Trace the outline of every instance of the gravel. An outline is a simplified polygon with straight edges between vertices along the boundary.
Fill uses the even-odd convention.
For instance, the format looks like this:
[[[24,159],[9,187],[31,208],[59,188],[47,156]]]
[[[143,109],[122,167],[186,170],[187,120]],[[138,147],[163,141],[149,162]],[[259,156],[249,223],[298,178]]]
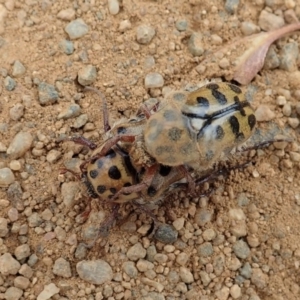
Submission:
[[[0,170],[0,186],[7,186],[14,182],[15,181],[15,177],[11,169],[9,168],[3,168],[1,169]]]
[[[54,86],[50,84],[44,83],[46,82],[42,82],[38,84],[39,101],[41,105],[49,105],[54,103],[58,101],[59,95]]]
[[[85,86],[90,85],[97,79],[97,71],[95,67],[96,66],[88,65],[83,68],[79,70],[78,75],[78,81],[81,85]]]
[[[87,25],[84,21],[83,19],[79,18],[75,20],[70,22],[65,28],[65,30],[71,40],[73,40],[81,38],[89,32],[89,29]]]
[[[194,56],[201,56],[204,52],[205,49],[204,48],[203,38],[202,34],[198,33],[192,33],[192,34],[189,39],[188,45],[188,49],[190,53]]]
[[[139,44],[145,45],[150,43],[154,37],[156,33],[155,28],[151,26],[143,24],[143,25],[138,26],[136,30],[136,39]]]
[[[87,261],[81,261],[77,263],[76,267],[79,277],[88,282],[92,284],[103,284],[103,283],[111,280],[113,276],[113,272],[111,267],[108,263],[103,260],[97,259],[99,260]]]
[[[12,78],[10,76],[6,76],[8,77],[5,77],[4,81],[4,85],[5,89],[9,91],[13,91],[15,89],[16,85],[16,81]]]
[[[26,70],[26,69],[22,63],[18,60],[16,60],[13,65],[12,74],[13,77],[20,77],[25,74]]]

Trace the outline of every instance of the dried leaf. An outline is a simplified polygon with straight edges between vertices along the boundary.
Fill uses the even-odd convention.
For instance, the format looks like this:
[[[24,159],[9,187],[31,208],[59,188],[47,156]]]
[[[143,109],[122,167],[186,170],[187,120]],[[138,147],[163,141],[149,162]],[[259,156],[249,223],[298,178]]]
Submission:
[[[299,22],[271,31],[257,34],[243,38],[232,43],[215,52],[204,60],[200,65],[204,64],[213,76],[225,76],[227,80],[234,80],[243,85],[249,84],[251,81],[261,69],[263,67],[266,55],[269,48],[272,43],[287,34],[300,29],[300,22]],[[226,58],[235,66],[230,70],[223,70],[218,67],[216,71],[215,63],[224,57]]]

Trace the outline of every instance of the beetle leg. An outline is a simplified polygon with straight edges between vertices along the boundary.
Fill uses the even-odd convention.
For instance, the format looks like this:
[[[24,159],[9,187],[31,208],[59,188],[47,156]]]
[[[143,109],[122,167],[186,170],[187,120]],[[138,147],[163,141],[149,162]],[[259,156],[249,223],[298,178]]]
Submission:
[[[93,150],[97,148],[97,145],[91,141],[87,139],[82,136],[78,136],[80,137],[72,137],[69,139],[67,139],[67,140],[75,142],[76,144],[80,144],[81,145],[86,146],[90,149]]]
[[[191,175],[190,173],[184,165],[179,165],[181,166],[178,166],[179,171],[181,171],[184,175],[186,177],[189,191],[190,194],[195,194],[196,185],[195,180]]]
[[[112,211],[110,214],[103,222],[100,226],[97,239],[99,237],[107,237],[109,233],[109,229],[113,226],[113,224],[117,218],[119,213],[120,204],[118,204],[114,203],[113,206]]]

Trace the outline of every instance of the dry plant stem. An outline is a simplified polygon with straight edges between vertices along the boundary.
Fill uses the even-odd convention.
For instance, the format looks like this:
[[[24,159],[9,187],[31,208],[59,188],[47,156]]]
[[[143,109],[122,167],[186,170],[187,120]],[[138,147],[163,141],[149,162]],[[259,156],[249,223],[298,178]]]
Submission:
[[[101,98],[102,102],[103,117],[104,127],[105,132],[108,132],[111,128],[111,127],[109,123],[109,112],[108,110],[106,98],[104,94],[97,89],[92,87],[87,87],[87,85],[84,89],[84,91],[92,91],[94,92]]]

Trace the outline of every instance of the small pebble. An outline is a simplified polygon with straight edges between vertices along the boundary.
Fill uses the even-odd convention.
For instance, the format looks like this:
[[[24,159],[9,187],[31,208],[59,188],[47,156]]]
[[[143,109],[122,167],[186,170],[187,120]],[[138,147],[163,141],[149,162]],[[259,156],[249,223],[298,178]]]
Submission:
[[[174,228],[178,231],[182,229],[184,225],[185,221],[185,219],[183,218],[180,218],[176,219],[173,223]]]
[[[146,89],[151,88],[158,88],[163,87],[164,83],[164,79],[162,75],[158,73],[148,73],[145,78],[144,84]]]
[[[288,118],[288,124],[294,129],[295,129],[299,126],[299,122],[300,122],[298,118]]]
[[[239,5],[239,2],[241,1],[237,0],[226,0],[225,5],[225,9],[229,14],[233,14],[236,13]]]
[[[147,25],[141,25],[137,28],[136,33],[136,39],[139,44],[149,44],[154,37],[156,33],[155,29],[151,26]]]
[[[245,21],[241,23],[241,30],[244,35],[247,36],[257,33],[260,31],[260,28],[255,24],[254,23]]]
[[[17,247],[16,248],[14,252],[14,254],[17,259],[17,260],[21,260],[30,256],[31,253],[30,248],[28,244],[24,244],[22,245],[21,245]]]
[[[20,264],[16,259],[14,259],[10,253],[6,253],[0,256],[0,273],[5,276],[11,275],[15,275],[17,274],[19,270],[21,265]]]
[[[17,59],[14,63],[12,71],[12,75],[15,77],[19,77],[23,75],[24,73],[25,75],[26,69],[22,63],[18,60]]]
[[[264,289],[266,287],[268,278],[266,274],[264,274],[262,270],[258,268],[254,268],[252,272],[251,281],[258,289]]]
[[[130,261],[128,261],[123,263],[122,267],[125,273],[131,278],[136,278],[138,275],[138,271],[136,267],[135,268],[135,263]]]
[[[250,250],[247,244],[247,243],[242,240],[238,240],[238,241],[234,243],[233,248],[233,250],[235,254],[238,258],[245,259],[250,255]]]
[[[283,96],[278,96],[276,99],[276,104],[280,106],[284,106],[287,102],[286,98]]]
[[[184,19],[176,21],[176,24],[175,25],[177,30],[180,31],[186,31],[188,26],[188,24],[187,20]]]
[[[284,12],[284,19],[287,24],[290,24],[295,23],[299,21],[297,16],[294,10],[293,9],[289,9],[285,11]]]
[[[118,0],[108,0],[108,8],[109,12],[111,15],[115,15],[119,13],[120,8]]]
[[[119,26],[119,30],[120,32],[124,32],[130,29],[131,29],[132,25],[130,21],[131,20],[124,20],[120,22]]]
[[[80,188],[77,182],[64,182],[62,185],[61,189],[61,193],[64,205],[68,208],[70,208],[74,206],[75,204],[75,197],[78,192],[79,192]]]
[[[192,33],[192,35],[190,37],[188,44],[188,49],[190,53],[194,56],[201,56],[204,52],[204,46],[203,41],[202,34],[198,33]]]
[[[229,68],[230,64],[230,61],[226,58],[225,57],[223,58],[219,61],[219,66],[221,69],[225,69]]]
[[[295,162],[299,162],[300,160],[300,153],[291,151],[289,153],[291,160]]]
[[[47,300],[49,299],[56,294],[58,294],[60,290],[54,283],[50,283],[50,284],[44,286],[44,288],[40,294],[38,295],[36,299],[39,300]]]
[[[161,224],[154,234],[154,238],[159,241],[165,244],[170,244],[174,243],[177,239],[178,237],[178,233],[173,226],[166,224]]]
[[[214,252],[214,250],[212,244],[210,242],[206,242],[204,243],[197,248],[197,252],[200,257],[207,257],[211,256]]]
[[[12,107],[9,111],[10,118],[14,121],[18,121],[19,120],[23,117],[24,113],[24,106],[22,104],[18,103]]]
[[[60,151],[53,149],[49,151],[46,158],[48,162],[52,164],[53,163],[57,162],[58,160],[62,155]]]
[[[86,86],[92,84],[97,78],[97,72],[96,67],[95,67],[91,65],[87,65],[78,71],[78,81],[81,85]]]
[[[0,217],[0,237],[4,237],[8,234],[9,230],[7,226],[8,224],[7,219]]]
[[[11,91],[15,89],[16,85],[16,83],[14,79],[13,80],[10,76],[6,76],[8,77],[5,77],[4,82],[4,88],[5,86],[6,90]]]
[[[20,171],[21,169],[21,165],[19,161],[17,160],[12,160],[9,164],[9,168],[14,171]]]
[[[85,22],[80,18],[70,22],[65,28],[65,30],[69,36],[70,39],[78,39],[82,37],[88,33],[89,31],[89,29]]]
[[[242,294],[241,292],[241,288],[236,284],[234,284],[230,289],[230,294],[233,299],[238,299],[240,298]]]
[[[14,286],[21,289],[22,290],[24,290],[28,288],[30,284],[30,282],[28,278],[21,276],[17,276],[14,280]]]
[[[282,110],[283,114],[288,117],[290,116],[292,112],[292,108],[290,103],[286,103],[283,107]]]
[[[80,106],[77,104],[71,103],[73,104],[71,104],[59,114],[57,118],[58,120],[63,119],[65,120],[71,118],[78,116],[80,114],[81,110]]]
[[[3,168],[1,169],[0,170],[0,187],[5,187],[9,185],[15,181],[15,178],[13,172],[8,168]]]
[[[59,95],[54,86],[46,83],[44,82],[42,82],[39,84],[38,85],[39,101],[41,105],[47,105],[55,103],[58,100],[59,96]]]
[[[18,133],[17,133],[15,137],[14,137],[7,150],[7,154],[9,155],[11,159],[17,159],[21,157],[30,149],[32,145],[33,139],[32,135],[28,132],[20,132]]]
[[[203,226],[207,223],[211,221],[213,216],[213,214],[212,212],[205,209],[200,209],[202,210],[198,210],[195,215],[195,223],[202,227]]]
[[[81,114],[81,115],[77,117],[73,125],[73,127],[78,129],[84,126],[88,121],[88,115],[86,114]]]
[[[57,13],[57,18],[65,21],[70,21],[74,19],[76,14],[75,10],[73,8],[70,8],[66,9],[59,11],[58,15]]]
[[[53,270],[52,270],[55,275],[60,276],[64,278],[69,278],[72,276],[71,267],[69,262],[63,258],[60,258],[56,259],[54,264],[53,266]]]
[[[281,52],[281,58],[280,67],[281,69],[289,72],[296,71],[297,69],[297,60],[299,53],[299,51],[298,44],[294,42],[290,42],[292,43],[288,43],[283,46]]]
[[[145,257],[146,255],[146,251],[143,247],[141,243],[136,243],[136,244],[129,248],[126,254],[127,258],[133,261],[136,261],[140,259]]]
[[[269,121],[270,121],[275,118],[275,114],[267,105],[261,104],[257,109],[255,112],[255,116],[258,122]]]
[[[111,281],[113,277],[113,272],[111,267],[108,263],[103,260],[99,259],[100,260],[85,261],[81,261],[77,263],[76,268],[78,274],[81,279],[88,282],[92,284],[99,285],[103,284],[103,283]]]
[[[280,28],[284,26],[284,19],[280,16],[278,16],[265,10],[262,10],[259,17],[258,24],[262,30],[267,31],[267,32],[272,30]]]
[[[23,295],[23,291],[19,288],[15,287],[10,287],[5,291],[4,296],[5,298],[3,299],[10,300],[17,300],[21,299],[22,295]]]
[[[184,267],[180,267],[180,269],[179,274],[181,279],[184,283],[189,284],[193,282],[194,282],[194,278],[193,275],[189,269]]]
[[[225,286],[224,286],[219,290],[218,290],[214,293],[216,297],[216,299],[221,300],[227,300],[229,296],[229,288]]]
[[[270,70],[272,70],[278,68],[280,65],[280,59],[275,49],[277,48],[273,45],[271,45],[266,55],[265,61],[264,64],[264,68]]]
[[[62,40],[59,44],[60,49],[65,53],[65,54],[70,55],[74,52],[74,45],[72,41],[66,40]]]
[[[240,274],[245,278],[247,279],[251,278],[252,273],[252,269],[250,264],[248,263],[250,262],[246,262],[240,270]]]

